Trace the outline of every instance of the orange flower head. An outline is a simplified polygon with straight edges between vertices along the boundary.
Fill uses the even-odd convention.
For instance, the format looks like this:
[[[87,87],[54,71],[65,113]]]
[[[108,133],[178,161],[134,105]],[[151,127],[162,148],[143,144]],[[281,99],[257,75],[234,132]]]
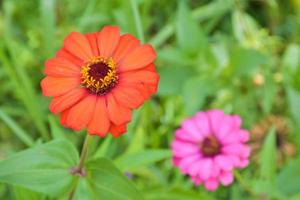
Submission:
[[[150,98],[152,94],[156,92],[159,78],[153,63],[156,57],[155,51],[150,44],[142,45],[136,38],[129,34],[120,35],[119,27],[114,26],[105,26],[100,32],[84,34],[86,35],[75,32],[70,33],[64,41],[63,47],[59,50],[54,58],[48,59],[45,63],[45,67],[44,72],[46,76],[41,82],[43,95],[53,97],[49,107],[50,111],[55,114],[60,113],[60,122],[64,126],[78,131],[86,127],[89,134],[96,135],[103,137],[109,132],[116,137],[126,132],[126,124],[131,121],[131,116],[132,110],[137,108],[142,105],[144,101]]]

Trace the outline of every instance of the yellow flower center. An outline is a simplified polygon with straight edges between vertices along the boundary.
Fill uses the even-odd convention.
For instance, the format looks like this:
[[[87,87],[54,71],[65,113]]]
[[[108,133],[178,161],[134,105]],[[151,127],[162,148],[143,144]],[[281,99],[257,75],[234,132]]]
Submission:
[[[108,92],[116,85],[118,78],[116,71],[116,65],[112,58],[108,58],[108,59],[101,57],[94,57],[89,61],[81,68],[82,82],[82,86],[86,88],[90,91],[98,95],[102,95],[107,93]]]

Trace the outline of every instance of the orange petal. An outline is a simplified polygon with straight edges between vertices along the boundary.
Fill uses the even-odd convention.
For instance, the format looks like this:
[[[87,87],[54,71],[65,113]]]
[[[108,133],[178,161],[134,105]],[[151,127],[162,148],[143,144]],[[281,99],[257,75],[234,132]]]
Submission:
[[[156,57],[156,53],[154,49],[153,49],[151,45],[142,45],[136,48],[131,52],[120,62],[119,67],[119,71],[121,72],[133,70],[145,67],[151,63],[153,62]]]
[[[104,138],[107,133],[110,126],[110,122],[108,117],[108,113],[106,105],[106,99],[103,97],[97,97],[97,100],[95,108],[93,113],[92,118],[88,125],[88,132],[92,135],[98,135]]]
[[[97,97],[96,95],[88,95],[72,107],[71,107],[67,117],[67,126],[77,131],[81,130],[82,129],[89,123],[91,119],[95,108]]]
[[[120,37],[120,40],[114,53],[113,54],[113,58],[116,63],[117,63],[127,55],[125,54],[127,54],[136,48],[140,43],[140,41],[133,36],[129,34],[125,34]]]
[[[80,86],[80,78],[67,77],[61,78],[63,77],[53,77],[47,76],[49,77],[45,77],[41,82],[41,86],[43,93],[44,96],[58,96],[62,95],[71,90],[75,88]]]
[[[148,85],[157,85],[159,81],[159,77],[158,73],[142,69],[144,70],[140,70],[130,71],[125,73],[121,73],[119,79],[120,84],[127,83],[144,83]]]
[[[50,104],[49,108],[52,113],[56,114],[63,111],[67,109],[76,103],[84,97],[87,93],[85,89],[79,88],[75,88],[77,89],[74,89],[61,96],[55,97],[52,100]]]
[[[88,40],[92,50],[94,56],[99,56],[99,52],[97,42],[97,33],[90,33],[86,34],[86,36]]]
[[[111,93],[107,95],[107,105],[109,117],[112,122],[117,125],[120,125],[129,122],[131,119],[131,109],[125,107],[120,105],[116,100],[114,96]]]
[[[56,58],[49,59],[45,62],[45,66],[44,73],[47,75],[61,77],[76,77],[80,76],[80,68],[71,62],[64,58],[60,58],[54,57]]]
[[[150,64],[144,68],[142,69],[144,70],[153,71],[151,72],[156,72],[157,73],[155,66],[152,62],[151,64]]]
[[[126,123],[118,126],[113,124],[112,124],[110,129],[109,131],[114,137],[118,137],[123,134],[127,131],[127,125]]]
[[[113,89],[112,92],[116,100],[119,104],[128,108],[138,108],[144,101],[144,99],[139,91],[136,86],[128,87],[130,86],[123,85],[119,85],[118,87]]]
[[[90,59],[93,55],[91,47],[90,47],[88,39],[83,35],[77,32],[73,32],[69,34],[64,41],[64,48],[70,52],[70,53],[84,61],[86,61]]]
[[[57,52],[56,57],[60,58],[64,58],[68,60],[74,64],[80,67],[84,65],[84,62],[72,54],[65,49],[63,48],[61,49]]]
[[[112,54],[117,46],[120,36],[120,32],[119,27],[115,26],[105,26],[98,35],[98,37],[97,38],[99,51],[101,56],[105,58],[108,58],[112,56]]]
[[[61,111],[60,119],[60,123],[65,127],[69,128],[67,125],[67,119],[70,109],[68,109],[64,110],[62,113]]]

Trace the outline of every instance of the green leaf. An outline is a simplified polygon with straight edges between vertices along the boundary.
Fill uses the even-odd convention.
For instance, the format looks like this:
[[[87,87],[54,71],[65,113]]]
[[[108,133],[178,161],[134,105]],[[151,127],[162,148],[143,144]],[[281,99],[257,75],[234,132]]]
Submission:
[[[191,14],[191,12],[188,8],[186,4],[186,1],[179,1],[179,6],[177,15],[176,28],[176,34],[179,46],[185,51],[189,53],[197,53],[201,50],[204,49],[207,44],[206,37],[202,30],[201,30],[199,25],[197,23],[193,18]]]
[[[51,132],[52,135],[54,139],[66,139],[65,133],[64,135],[62,128],[58,125],[58,124],[54,116],[53,115],[49,115],[48,119],[49,121]]]
[[[202,107],[205,102],[205,98],[212,92],[213,88],[213,84],[207,84],[207,81],[202,78],[198,77],[188,80],[184,85],[183,92],[184,104],[186,108],[187,114],[192,115],[198,110]]]
[[[276,98],[276,94],[277,90],[276,83],[274,81],[273,77],[270,75],[266,75],[266,82],[263,86],[262,97],[262,102],[264,113],[269,114],[271,112],[272,106]]]
[[[290,70],[290,72],[295,73],[297,69],[300,64],[300,49],[299,45],[295,44],[289,44],[283,56],[282,65]]]
[[[79,158],[76,150],[72,144],[66,140],[57,140],[37,146],[33,148],[18,153],[0,162],[0,182],[19,186],[38,192],[46,194],[50,196],[57,196],[66,192],[72,184],[73,178],[69,172],[71,167],[75,166],[78,162]]]
[[[12,128],[13,133],[25,144],[28,146],[33,146],[34,144],[34,140],[29,136],[27,132],[26,132],[8,115],[0,108],[0,119],[4,121],[11,130]]]
[[[161,77],[159,87],[159,91],[157,92],[161,95],[176,95],[181,94],[184,83],[193,75],[193,70],[190,68],[175,66],[165,66],[167,67],[159,68],[159,73]]]
[[[94,158],[99,158],[105,156],[106,156],[107,153],[109,149],[110,144],[111,145],[113,137],[111,135],[107,135],[103,142],[102,141],[101,145],[95,153],[94,152],[93,158],[96,159]]]
[[[24,188],[16,186],[13,187],[14,195],[14,200],[42,200],[46,198],[40,194]]]
[[[230,64],[230,65],[235,71],[237,75],[250,75],[254,73],[260,66],[261,65],[266,63],[267,61],[267,57],[263,54],[260,52],[253,49],[250,49],[238,47],[236,49],[235,47],[231,53]]]
[[[145,199],[148,200],[201,200],[210,200],[214,199],[210,197],[210,196],[203,193],[191,191],[189,191],[181,189],[177,188],[179,189],[165,190],[149,191],[149,192],[145,194]]]
[[[168,150],[160,149],[156,149],[154,150],[146,150],[133,153],[129,154],[124,154],[116,159],[115,162],[118,167],[123,171],[129,170],[133,170],[141,166],[143,166],[151,164],[157,162],[161,160],[170,158],[171,156],[171,152]]]
[[[259,178],[258,183],[256,186],[256,190],[260,192],[261,193],[274,194],[275,192],[276,185],[275,181],[276,177],[276,142],[275,129],[273,126],[269,131],[269,132],[264,142],[261,153],[260,158],[260,180]]]
[[[291,87],[287,87],[287,94],[289,105],[289,109],[290,113],[294,119],[297,123],[298,126],[300,126],[300,92]]]
[[[135,188],[131,182],[118,170],[110,160],[103,158],[101,158],[96,160],[90,161],[86,164],[87,175],[86,178],[80,178],[79,182],[78,187],[75,194],[75,199],[81,200],[84,199],[98,199],[121,200],[142,200],[143,198],[139,192]]]
[[[46,55],[50,55],[53,51],[54,50],[53,45],[54,38],[55,32],[55,23],[56,17],[55,8],[56,0],[40,0],[40,18],[43,31],[44,34],[42,35],[43,39],[43,46],[46,51]]]
[[[300,190],[300,167],[299,169],[300,163],[300,158],[298,158],[298,159],[291,162],[281,170],[278,176],[277,183],[277,187],[279,191],[286,195],[289,195],[298,193]]]

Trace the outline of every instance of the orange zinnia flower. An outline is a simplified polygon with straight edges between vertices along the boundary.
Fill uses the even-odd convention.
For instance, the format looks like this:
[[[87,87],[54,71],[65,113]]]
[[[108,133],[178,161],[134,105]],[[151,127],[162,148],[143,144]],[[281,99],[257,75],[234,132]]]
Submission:
[[[131,119],[132,109],[137,108],[157,90],[159,78],[153,63],[156,57],[155,51],[150,44],[142,45],[136,38],[129,34],[120,35],[119,27],[113,26],[106,26],[99,32],[93,33],[89,33],[85,35],[75,32],[70,33],[64,41],[64,45],[57,53],[55,57],[46,61],[44,72],[47,76],[41,82],[43,95],[53,97],[49,109],[54,114],[61,113],[60,118],[61,125],[78,131],[86,127],[90,134],[104,137],[109,131],[115,138],[126,131],[126,125]]]

